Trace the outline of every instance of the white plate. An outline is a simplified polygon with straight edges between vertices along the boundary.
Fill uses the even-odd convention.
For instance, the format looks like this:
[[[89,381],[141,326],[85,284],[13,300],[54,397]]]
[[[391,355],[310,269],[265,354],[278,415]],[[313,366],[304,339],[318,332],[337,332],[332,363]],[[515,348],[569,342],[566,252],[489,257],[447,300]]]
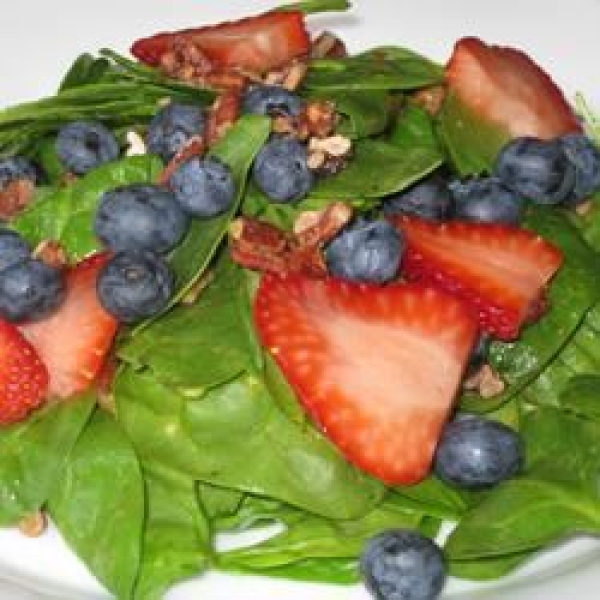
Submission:
[[[599,0],[507,0],[491,3],[474,0],[355,0],[354,10],[348,14],[312,18],[315,29],[330,28],[342,33],[352,51],[388,42],[408,46],[443,61],[449,54],[455,39],[463,35],[477,35],[489,41],[520,46],[545,66],[570,97],[581,90],[594,105],[600,106],[600,70],[597,65],[600,48],[597,27],[600,22]],[[78,53],[108,47],[124,51],[135,38],[161,29],[178,28],[232,18],[273,7],[274,1],[246,0],[242,3],[183,0],[100,0],[84,2],[72,0],[18,0],[3,4],[0,43],[0,106],[52,93],[62,73]],[[67,549],[54,529],[38,540],[29,540],[12,530],[0,530],[0,599],[5,600],[97,600],[109,598],[95,580]],[[501,600],[562,600],[567,597],[588,600],[598,597],[600,582],[600,543],[590,540],[578,540],[545,555],[511,578],[484,587],[450,581],[443,598]],[[299,584],[255,578],[228,577],[212,574],[173,588],[168,600],[229,600],[236,597],[245,600],[307,600],[367,600],[367,594],[358,586],[350,588]]]

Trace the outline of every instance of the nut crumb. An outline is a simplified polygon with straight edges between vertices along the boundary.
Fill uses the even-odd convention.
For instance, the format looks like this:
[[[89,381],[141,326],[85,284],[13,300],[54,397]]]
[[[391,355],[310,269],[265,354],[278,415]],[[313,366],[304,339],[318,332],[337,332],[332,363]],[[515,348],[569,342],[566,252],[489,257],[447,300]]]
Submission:
[[[136,156],[143,155],[147,154],[147,149],[146,144],[143,138],[135,131],[128,131],[126,135],[126,139],[128,146],[125,152],[126,156]]]
[[[65,267],[68,263],[68,256],[66,251],[59,240],[44,240],[37,245],[32,254],[43,262],[52,267],[60,269]]]
[[[593,202],[590,200],[580,203],[575,207],[575,211],[578,215],[582,216],[586,216],[587,215],[592,211],[593,207]]]
[[[34,538],[40,537],[47,529],[47,519],[45,513],[38,511],[23,518],[18,524],[19,531],[27,537]]]
[[[7,184],[0,192],[0,219],[8,221],[19,214],[29,206],[33,199],[35,194],[35,185],[30,179],[15,179]]]
[[[338,134],[324,138],[318,138],[314,137],[309,140],[309,151],[318,152],[322,152],[329,156],[338,157],[346,156],[352,150],[352,143],[350,139]]]
[[[505,390],[505,383],[489,364],[485,364],[475,373],[464,382],[465,389],[478,392],[482,398],[487,399],[500,395]]]

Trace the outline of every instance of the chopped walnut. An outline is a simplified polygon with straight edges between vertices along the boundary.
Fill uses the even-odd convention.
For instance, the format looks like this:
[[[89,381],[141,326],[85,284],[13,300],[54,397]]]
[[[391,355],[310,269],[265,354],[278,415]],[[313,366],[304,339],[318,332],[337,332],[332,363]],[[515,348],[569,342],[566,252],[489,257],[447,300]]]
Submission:
[[[327,272],[321,249],[351,218],[353,209],[341,202],[334,202],[324,210],[309,215],[302,224],[296,224],[293,234],[283,231],[271,224],[257,219],[242,217],[234,221],[230,226],[231,253],[233,260],[248,268],[280,274],[299,272],[316,276],[324,276]]]
[[[492,398],[502,393],[505,388],[505,384],[498,374],[494,371],[490,365],[485,364],[475,373],[464,382],[464,387],[468,390],[477,391],[482,398]]]
[[[293,63],[290,68],[282,83],[283,87],[290,91],[296,90],[301,84],[308,71],[308,63],[298,61]]]
[[[318,138],[314,137],[309,140],[309,151],[323,152],[328,155],[338,157],[347,155],[351,151],[352,143],[350,139],[338,134],[325,138]]]
[[[327,137],[333,134],[338,121],[338,117],[334,103],[324,100],[315,100],[307,103],[303,112],[302,117],[306,123],[309,135],[317,137]]]
[[[194,157],[203,155],[206,150],[206,144],[204,138],[197,136],[192,136],[187,142],[177,153],[165,167],[158,178],[158,183],[161,185],[166,185],[169,181],[173,174],[179,167],[180,165]]]
[[[433,116],[437,115],[442,106],[446,96],[446,88],[442,85],[435,85],[420,90],[414,93],[412,97],[414,103],[421,107]]]
[[[206,128],[205,139],[207,146],[211,146],[223,137],[226,132],[230,129],[238,118],[240,112],[241,102],[241,91],[236,89],[231,89],[220,94],[209,111]]]
[[[580,203],[575,207],[575,211],[578,215],[582,216],[586,216],[587,215],[592,211],[594,203],[590,200]]]
[[[68,264],[68,256],[66,251],[59,240],[46,240],[39,243],[33,252],[33,256],[50,266],[61,269]]]
[[[147,149],[146,144],[143,138],[135,131],[128,131],[126,135],[126,139],[128,146],[125,152],[126,156],[135,156],[144,155],[147,153]]]
[[[35,185],[30,179],[16,179],[8,183],[0,192],[0,219],[7,221],[21,213],[33,200],[35,193]]]
[[[38,511],[23,518],[18,524],[19,531],[27,537],[34,538],[40,537],[47,529],[47,519],[45,513]]]
[[[342,58],[347,56],[347,51],[344,43],[336,36],[330,32],[325,31],[312,41],[310,51],[310,58],[314,59],[325,58]]]

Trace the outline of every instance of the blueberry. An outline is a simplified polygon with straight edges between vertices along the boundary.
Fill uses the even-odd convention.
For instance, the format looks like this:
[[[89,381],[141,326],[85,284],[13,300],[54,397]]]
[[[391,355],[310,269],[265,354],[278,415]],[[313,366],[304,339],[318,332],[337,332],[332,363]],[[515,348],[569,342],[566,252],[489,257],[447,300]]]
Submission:
[[[455,202],[454,207],[454,217],[467,220],[488,223],[501,223],[513,225],[520,224],[523,208],[523,200],[516,193],[505,187],[497,177],[476,177],[463,182],[458,180],[450,183],[449,187]]]
[[[452,485],[468,489],[480,489],[492,486],[517,474],[522,466],[524,455],[523,443],[519,434],[506,425],[477,416],[466,419],[454,420],[445,427],[436,452],[434,463],[434,469],[439,478]]]
[[[242,108],[243,112],[272,116],[282,115],[295,117],[299,115],[303,108],[304,104],[301,98],[283,87],[275,85],[256,85],[249,88],[243,96]]]
[[[565,153],[568,159],[575,168],[575,184],[572,195],[567,200],[567,204],[576,205],[583,201],[588,200],[591,195],[600,190],[600,150],[588,137],[583,134],[574,133],[568,134],[560,138]]]
[[[366,587],[377,600],[433,600],[438,597],[444,585],[446,577],[446,567],[443,553],[435,543],[417,532],[409,530],[398,529],[384,532],[371,539],[360,557],[360,570]]]
[[[26,259],[30,257],[30,247],[20,234],[14,231],[8,229],[0,228],[0,271]]]
[[[236,188],[230,168],[225,164],[216,158],[209,157],[205,159],[193,158],[183,163],[172,175],[169,183],[177,201],[185,212],[195,217],[206,218],[213,217],[230,209],[235,201]]]
[[[167,264],[163,259],[151,252],[134,252],[126,251],[115,254],[107,263],[99,274],[97,282],[98,296],[103,307],[120,321],[127,323],[134,323],[153,316],[162,311],[168,304],[174,290],[174,278]]]
[[[104,193],[101,198],[94,222],[94,227],[97,237],[111,250],[149,250],[160,254],[168,252],[181,241],[187,230],[189,219],[177,202],[173,193],[165,188],[155,185],[134,184],[114,189]]]
[[[7,185],[13,181],[21,179],[26,179],[35,184],[39,182],[41,175],[39,167],[28,159],[22,156],[16,156],[0,159],[0,189],[2,189]]]
[[[64,297],[64,282],[60,271],[37,259],[28,257],[0,271],[0,315],[5,319],[12,322],[18,322],[38,320],[48,315],[59,306]]]
[[[171,102],[157,112],[150,122],[146,139],[149,151],[160,156],[164,162],[170,161],[175,155],[192,137],[202,135],[205,127],[205,118],[200,106]]]
[[[253,177],[256,184],[272,201],[285,203],[296,201],[306,196],[313,186],[314,176],[307,163],[308,159],[308,152],[306,146],[292,138],[284,137],[273,137],[261,150],[256,157],[253,170]]]
[[[66,169],[78,175],[82,175],[103,164],[117,159],[119,155],[119,146],[113,133],[101,123],[88,121],[75,121],[64,126],[59,130],[56,141],[56,153]]]
[[[404,245],[402,238],[394,226],[382,219],[371,221],[363,219],[358,219],[345,228],[330,242],[325,250],[325,258],[330,274],[352,281],[370,283],[383,283],[392,279],[397,275],[399,268]]]
[[[452,199],[445,179],[438,175],[433,175],[388,198],[383,203],[384,214],[388,216],[402,214],[414,215],[425,219],[442,220],[449,216],[452,205]]]
[[[575,168],[569,160],[559,139],[543,140],[532,137],[522,137],[514,139],[502,148],[496,160],[494,173],[502,182],[506,186],[517,194],[538,204],[557,204],[565,200],[572,194],[575,184]]]

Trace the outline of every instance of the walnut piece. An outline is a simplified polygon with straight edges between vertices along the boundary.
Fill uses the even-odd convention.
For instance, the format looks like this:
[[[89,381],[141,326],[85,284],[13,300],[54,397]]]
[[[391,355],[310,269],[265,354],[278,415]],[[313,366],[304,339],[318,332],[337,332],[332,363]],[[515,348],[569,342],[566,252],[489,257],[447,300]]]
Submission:
[[[34,257],[38,258],[43,262],[52,267],[60,269],[64,268],[68,263],[68,256],[66,251],[59,240],[44,240],[38,244],[32,253]]]
[[[35,185],[30,179],[16,179],[8,183],[0,192],[0,220],[6,221],[10,220],[22,212],[33,200],[35,193]]]
[[[442,106],[446,96],[446,88],[442,85],[434,85],[420,90],[414,93],[412,97],[414,103],[421,107],[429,113],[434,116],[438,114]]]
[[[489,364],[484,364],[481,368],[464,382],[464,387],[468,390],[477,391],[481,397],[487,399],[500,395],[505,390],[505,383]]]
[[[47,529],[47,519],[45,513],[38,511],[23,518],[18,524],[19,531],[27,537],[34,538],[40,537]]]

